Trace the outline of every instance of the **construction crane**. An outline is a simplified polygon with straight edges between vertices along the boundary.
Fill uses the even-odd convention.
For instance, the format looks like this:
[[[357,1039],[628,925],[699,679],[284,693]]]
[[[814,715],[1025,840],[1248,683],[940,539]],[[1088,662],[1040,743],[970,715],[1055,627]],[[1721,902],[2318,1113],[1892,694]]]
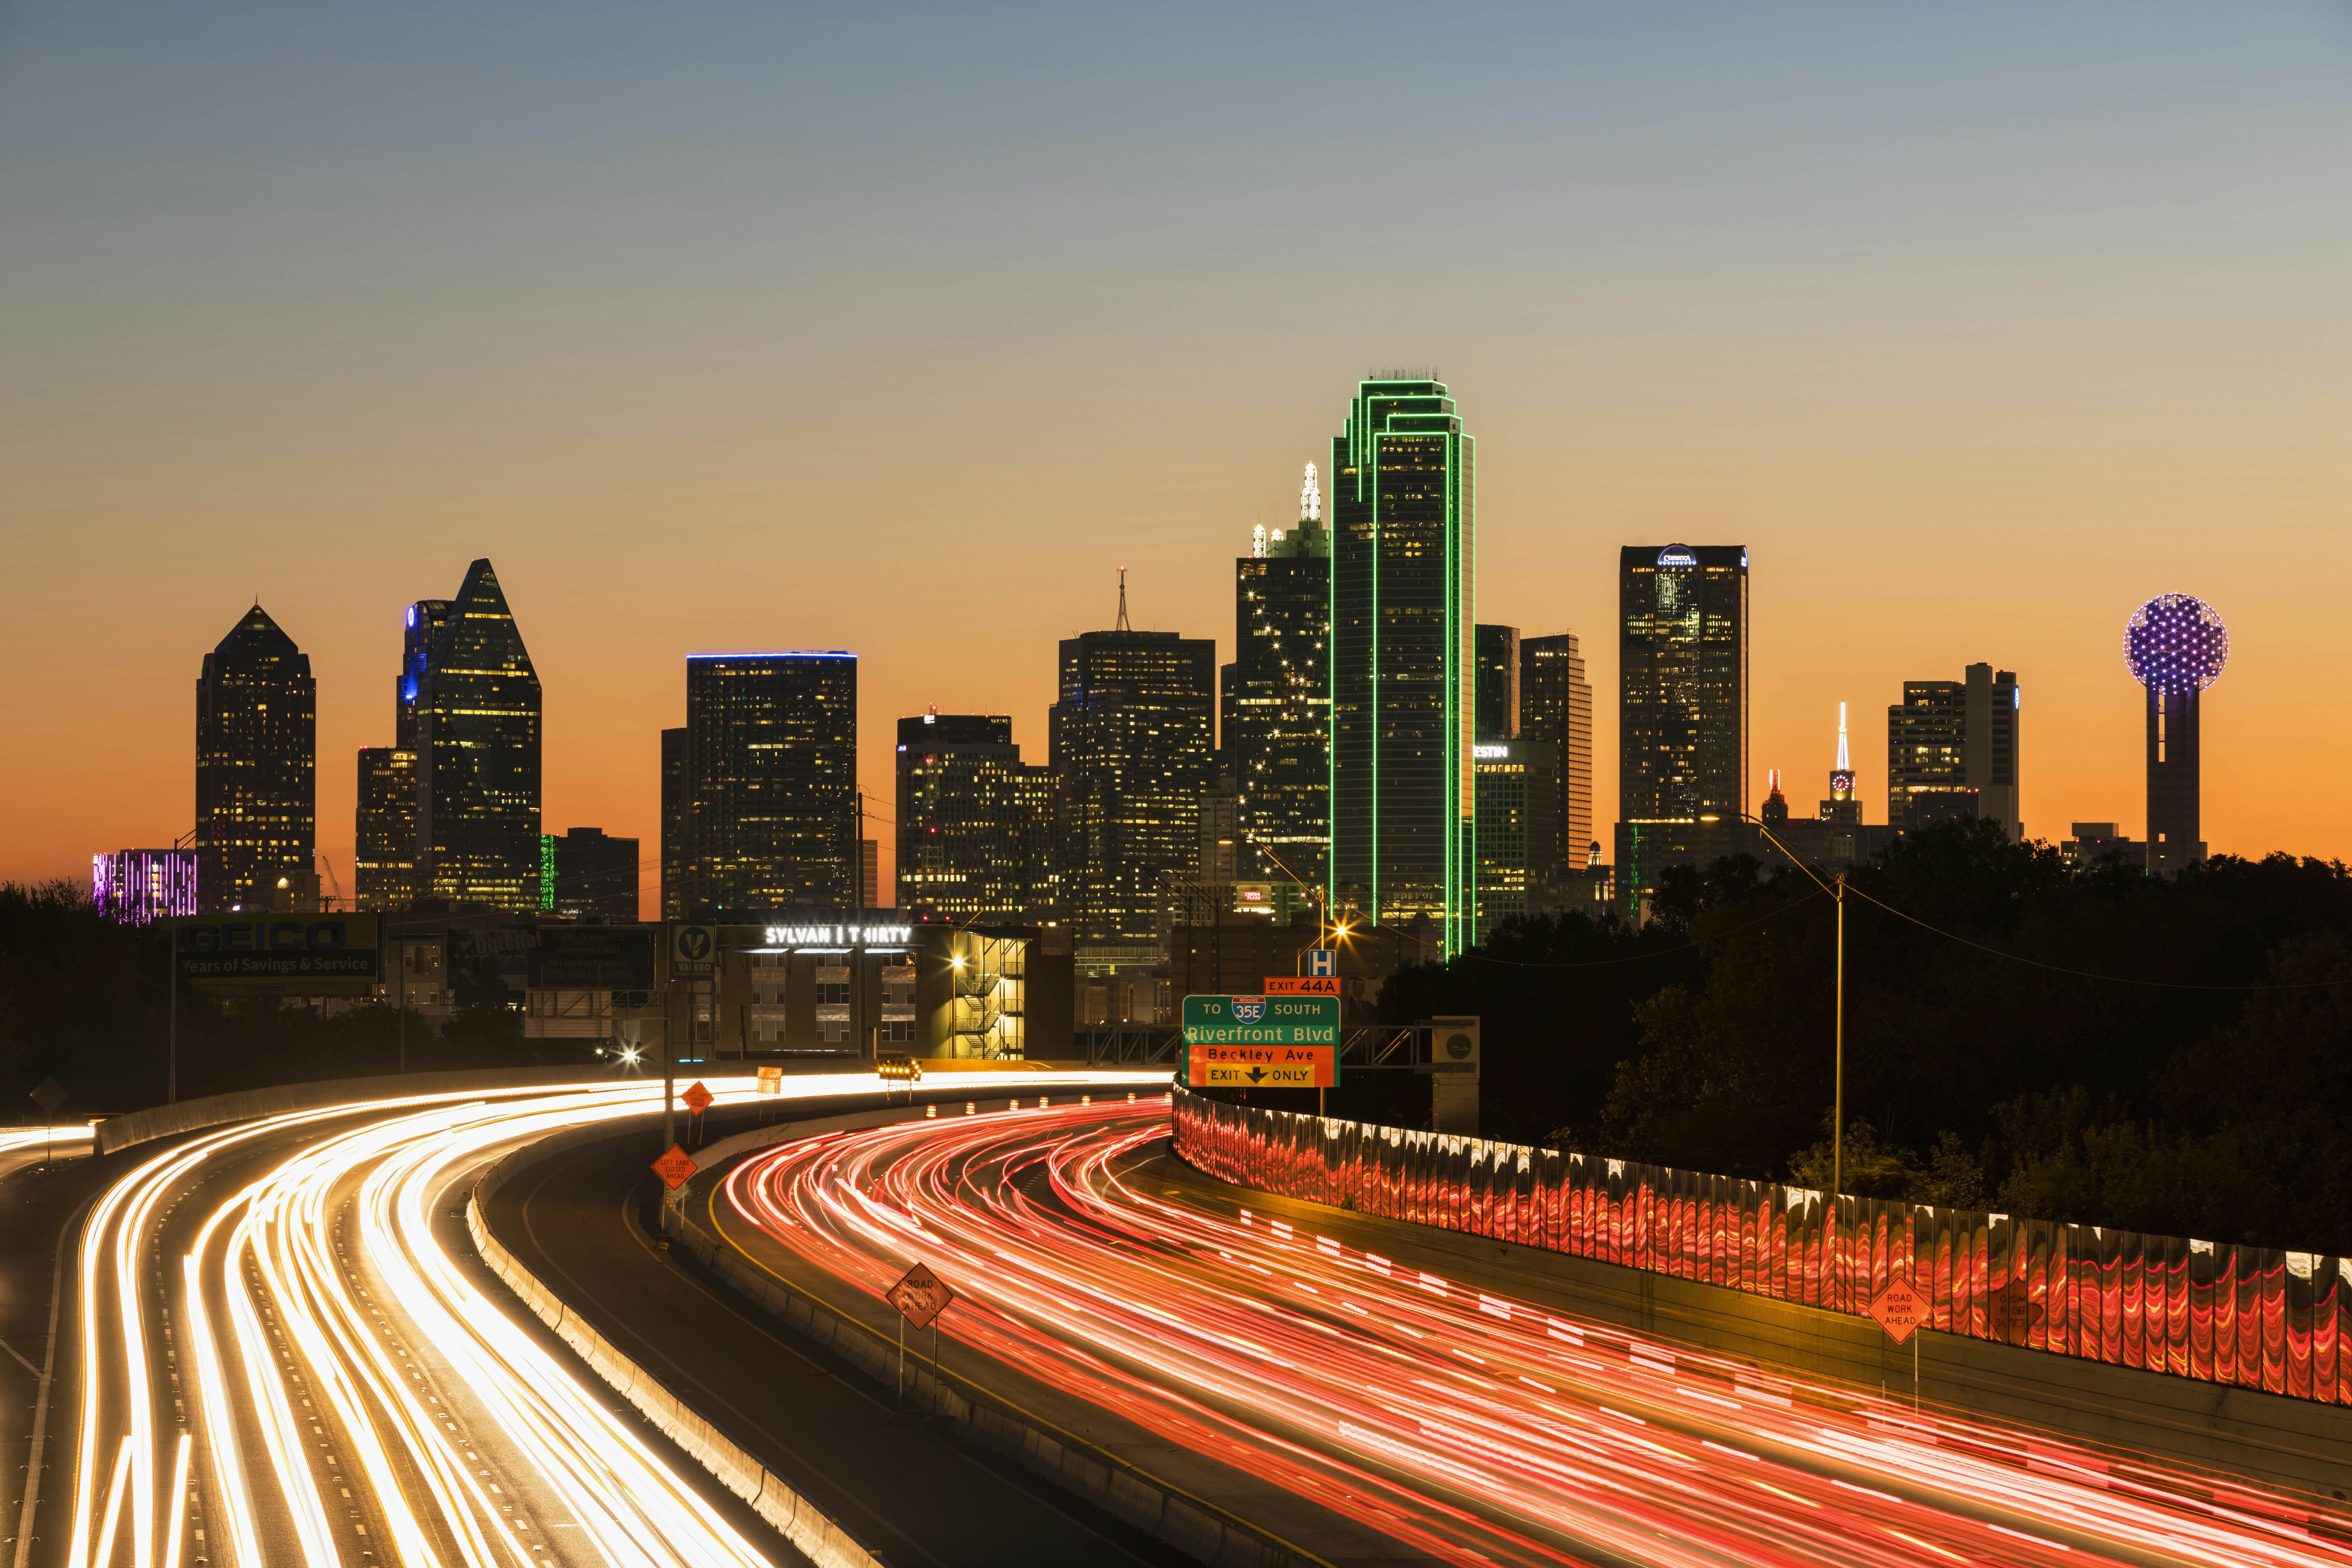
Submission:
[[[319,864],[324,870],[332,897],[326,907],[328,911],[331,912],[340,908],[344,900],[330,858],[320,853],[317,858]]]

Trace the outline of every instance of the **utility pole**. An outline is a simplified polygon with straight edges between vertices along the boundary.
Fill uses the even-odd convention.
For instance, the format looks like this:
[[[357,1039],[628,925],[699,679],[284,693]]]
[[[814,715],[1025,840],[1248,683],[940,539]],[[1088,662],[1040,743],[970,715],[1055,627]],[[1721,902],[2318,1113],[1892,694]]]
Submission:
[[[177,1015],[176,995],[177,961],[179,928],[176,922],[166,921],[167,976],[167,1088],[166,1103],[176,1103],[176,1035]]]
[[[1838,1195],[1843,1188],[1844,939],[1844,904],[1847,874],[1840,871],[1833,883],[1825,879],[1812,867],[1781,844],[1759,818],[1742,813],[1743,819],[1756,825],[1762,836],[1833,899],[1836,907],[1833,1016],[1833,1094],[1832,1175],[1830,1194],[1830,1222],[1834,1235]]]
[[[1843,1096],[1844,963],[1844,911],[1845,873],[1839,872],[1835,886],[1836,924],[1835,974],[1832,1202],[1843,1184]]]

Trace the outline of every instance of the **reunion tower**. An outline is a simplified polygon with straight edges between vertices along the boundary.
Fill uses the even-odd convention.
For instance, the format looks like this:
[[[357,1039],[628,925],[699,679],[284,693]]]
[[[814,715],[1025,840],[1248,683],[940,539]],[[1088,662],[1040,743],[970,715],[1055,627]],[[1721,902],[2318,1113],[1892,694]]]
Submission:
[[[2147,870],[2168,875],[2205,856],[2200,836],[2200,693],[2219,677],[2228,658],[2229,642],[2225,626],[2213,608],[2190,595],[2167,594],[2147,602],[2126,624],[2125,649],[2130,673],[2145,689],[2147,702]]]

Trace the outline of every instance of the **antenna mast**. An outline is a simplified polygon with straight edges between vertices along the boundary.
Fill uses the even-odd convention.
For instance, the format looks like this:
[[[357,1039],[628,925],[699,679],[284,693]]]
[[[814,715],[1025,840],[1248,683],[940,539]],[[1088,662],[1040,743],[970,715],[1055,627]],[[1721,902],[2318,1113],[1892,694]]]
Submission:
[[[1115,630],[1129,631],[1132,630],[1129,617],[1125,577],[1128,569],[1122,565],[1118,568],[1119,578],[1118,605]]]

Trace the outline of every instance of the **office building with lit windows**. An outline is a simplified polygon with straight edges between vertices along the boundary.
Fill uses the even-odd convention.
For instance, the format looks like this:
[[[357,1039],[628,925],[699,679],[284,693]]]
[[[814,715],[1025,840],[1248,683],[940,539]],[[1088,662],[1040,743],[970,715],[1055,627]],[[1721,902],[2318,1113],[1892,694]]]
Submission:
[[[541,687],[489,560],[477,559],[453,600],[419,602],[409,608],[398,697],[398,749],[415,756],[416,893],[422,899],[515,910],[538,909],[541,885]]]
[[[1544,877],[1549,881],[1588,881],[1591,867],[1592,817],[1592,696],[1577,633],[1519,638],[1518,737],[1555,748],[1558,801],[1554,815],[1559,836]]]
[[[354,852],[354,898],[359,910],[383,911],[404,910],[417,898],[416,754],[394,747],[371,747],[358,751]]]
[[[940,714],[936,710],[898,721],[896,755],[896,907],[908,915],[938,915],[955,921],[1044,925],[1054,918],[1051,769],[1023,763],[1008,716]]]
[[[308,658],[257,602],[204,659],[196,686],[195,823],[194,847],[198,858],[198,901],[205,913],[291,906],[280,885],[314,889],[316,692]]]
[[[1620,905],[1639,913],[1667,865],[1706,865],[1744,847],[1748,739],[1748,566],[1746,547],[1675,545],[1624,547],[1620,562],[1620,813],[1615,833],[1615,870]]]
[[[1164,886],[1171,878],[1190,879],[1197,869],[1200,803],[1215,780],[1214,736],[1217,669],[1214,640],[1129,628],[1123,584],[1118,626],[1060,642],[1059,698],[1049,711],[1049,761],[1056,782],[1055,839],[1065,918],[1081,949],[1129,951],[1164,946]]]
[[[1332,536],[1330,907],[1389,930],[1410,932],[1421,958],[1440,959],[1468,946],[1475,934],[1474,682],[1475,446],[1445,385],[1434,379],[1370,379],[1360,384],[1332,448],[1329,511]]]
[[[1888,709],[1888,821],[1908,831],[1955,817],[1983,817],[2001,822],[2011,841],[2021,840],[2021,701],[2016,675],[1980,662],[1965,667],[1963,680],[1906,680],[1901,702]]]
[[[1558,852],[1559,831],[1555,816],[1559,798],[1557,752],[1549,742],[1516,740],[1477,743],[1474,754],[1478,867],[1476,938],[1484,943],[1505,921],[1528,915]]]
[[[1251,554],[1235,562],[1235,660],[1223,668],[1221,770],[1234,780],[1238,799],[1237,855],[1232,880],[1286,880],[1320,886],[1328,846],[1329,741],[1328,714],[1329,536],[1321,521],[1322,500],[1315,466],[1306,468],[1298,521],[1289,529],[1256,531]]]
[[[684,768],[684,875],[677,893],[687,913],[775,912],[812,907],[856,908],[857,901],[859,822],[856,765],[857,661],[851,652],[827,651],[693,655],[687,659],[687,713]]]

